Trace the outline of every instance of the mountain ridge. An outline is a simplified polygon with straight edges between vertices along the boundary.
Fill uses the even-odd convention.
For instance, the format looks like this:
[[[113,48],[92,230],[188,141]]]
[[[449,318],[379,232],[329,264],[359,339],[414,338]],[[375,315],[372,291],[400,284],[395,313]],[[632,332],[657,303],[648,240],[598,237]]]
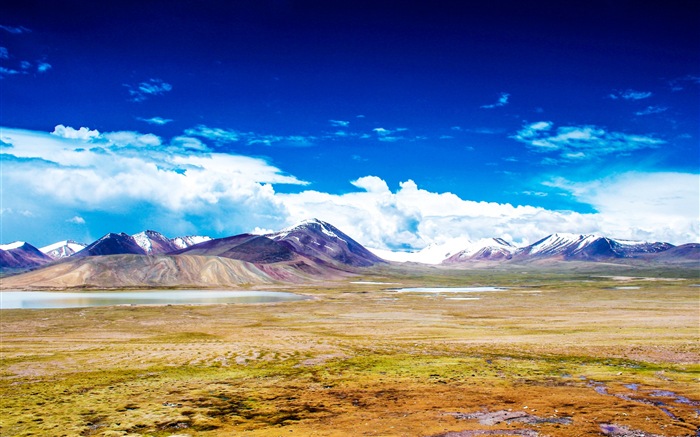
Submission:
[[[203,236],[192,236],[169,238],[156,231],[146,230],[136,234],[109,233],[88,245],[66,240],[38,249],[26,242],[17,242],[0,246],[0,267],[4,273],[17,273],[64,261],[68,259],[116,255],[156,256],[160,255],[220,257],[250,263],[276,274],[277,269],[265,265],[285,264],[286,268],[324,276],[332,270],[348,272],[386,262],[415,262],[455,267],[499,263],[539,263],[557,261],[578,261],[597,262],[625,259],[638,259],[650,263],[658,261],[664,263],[700,260],[700,242],[676,246],[669,243],[615,239],[593,234],[554,233],[527,246],[517,247],[501,238],[487,238],[475,241],[458,238],[441,245],[430,245],[420,251],[400,253],[368,249],[329,223],[316,219],[309,219],[279,231],[261,235],[244,234],[214,239]]]

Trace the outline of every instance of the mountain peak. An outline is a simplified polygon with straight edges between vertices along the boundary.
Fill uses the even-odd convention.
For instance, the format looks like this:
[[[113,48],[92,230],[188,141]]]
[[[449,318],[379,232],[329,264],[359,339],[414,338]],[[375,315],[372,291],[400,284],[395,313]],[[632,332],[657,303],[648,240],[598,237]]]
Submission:
[[[332,238],[336,238],[347,242],[347,239],[340,235],[344,235],[343,233],[332,225],[328,223],[315,218],[306,219],[294,225],[277,232],[271,234],[267,234],[266,236],[273,239],[282,239],[294,232],[309,230],[319,231]]]
[[[369,266],[384,261],[368,250],[334,226],[326,222],[314,218],[303,221],[293,226],[278,232],[264,235],[268,238],[285,244],[295,252],[313,259],[321,260],[325,262],[338,263],[351,266]]]
[[[73,240],[64,240],[52,244],[47,246],[41,247],[39,250],[53,259],[57,259],[69,257],[83,249],[88,245],[80,243]]]

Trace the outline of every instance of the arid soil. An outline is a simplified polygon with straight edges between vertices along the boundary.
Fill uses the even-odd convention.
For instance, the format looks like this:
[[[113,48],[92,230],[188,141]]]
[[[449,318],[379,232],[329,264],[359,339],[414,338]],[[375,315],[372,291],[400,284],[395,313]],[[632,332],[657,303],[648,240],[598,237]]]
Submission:
[[[313,300],[279,304],[130,306],[52,310],[1,310],[0,435],[100,436],[290,436],[473,436],[488,435],[545,436],[696,436],[700,427],[699,289],[694,279],[654,280],[591,276],[490,274],[463,271],[446,275],[354,278],[321,287],[284,289],[314,296]],[[393,289],[402,286],[505,286],[508,290],[459,294],[396,293]]]

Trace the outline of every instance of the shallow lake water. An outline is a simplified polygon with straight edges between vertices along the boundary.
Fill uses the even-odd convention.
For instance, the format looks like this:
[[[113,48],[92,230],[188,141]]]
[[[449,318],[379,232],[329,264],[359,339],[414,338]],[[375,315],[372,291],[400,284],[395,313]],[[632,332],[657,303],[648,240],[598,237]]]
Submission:
[[[53,292],[31,291],[6,291],[0,292],[0,309],[34,309],[69,308],[123,305],[157,305],[180,304],[242,304],[296,301],[309,299],[308,297],[292,293],[265,291],[235,291],[213,290],[162,290],[158,291],[100,292]]]
[[[478,292],[501,291],[507,290],[507,288],[501,287],[481,286],[483,287],[430,287],[408,288],[395,289],[394,291],[401,293],[469,293]]]

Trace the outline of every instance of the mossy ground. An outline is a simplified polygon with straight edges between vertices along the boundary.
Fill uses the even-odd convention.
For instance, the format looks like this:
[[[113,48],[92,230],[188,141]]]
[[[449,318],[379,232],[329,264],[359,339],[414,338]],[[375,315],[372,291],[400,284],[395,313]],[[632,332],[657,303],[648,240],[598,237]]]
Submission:
[[[270,305],[150,306],[44,310],[5,310],[0,313],[2,338],[0,435],[101,436],[245,435],[258,436],[293,435],[343,436],[347,435],[432,436],[451,431],[528,430],[550,436],[602,435],[601,424],[614,424],[649,435],[694,436],[700,426],[699,288],[692,279],[668,278],[622,280],[588,272],[522,273],[489,271],[440,272],[427,269],[419,274],[370,275],[352,279],[393,284],[341,284],[292,290],[315,296],[315,300]],[[459,295],[395,293],[390,287],[433,286],[510,286],[510,290]],[[536,420],[486,423],[464,417],[469,413],[507,411],[525,411]],[[455,297],[476,297],[480,300],[451,300]]]

